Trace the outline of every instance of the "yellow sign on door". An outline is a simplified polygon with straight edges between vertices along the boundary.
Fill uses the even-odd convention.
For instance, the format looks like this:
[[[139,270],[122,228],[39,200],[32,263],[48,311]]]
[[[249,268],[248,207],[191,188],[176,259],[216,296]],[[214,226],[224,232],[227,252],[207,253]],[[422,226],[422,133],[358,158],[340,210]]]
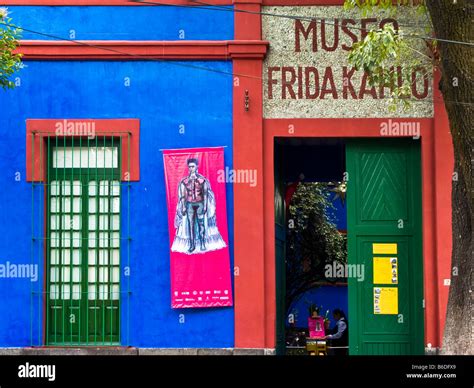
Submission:
[[[397,254],[397,243],[374,243],[372,244],[373,248],[373,254]]]
[[[398,288],[394,287],[374,287],[373,298],[374,296],[374,314],[398,314]]]
[[[373,257],[373,284],[398,284],[398,261],[396,257]]]

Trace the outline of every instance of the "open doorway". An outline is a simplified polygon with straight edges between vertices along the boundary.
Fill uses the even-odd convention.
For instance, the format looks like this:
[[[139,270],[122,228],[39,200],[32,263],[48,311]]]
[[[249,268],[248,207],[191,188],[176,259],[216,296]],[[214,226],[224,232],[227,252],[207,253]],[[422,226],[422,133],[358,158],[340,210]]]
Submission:
[[[280,291],[285,291],[278,296],[281,315],[284,319],[279,330],[279,353],[290,355],[307,354],[309,350],[331,354],[337,351],[320,346],[332,343],[338,352],[348,352],[348,330],[343,331],[343,337],[325,341],[315,340],[337,332],[337,322],[333,315],[334,310],[347,320],[348,302],[348,292],[347,279],[344,269],[347,263],[347,215],[345,169],[345,142],[341,139],[299,138],[276,138],[275,143],[275,160],[276,203],[280,202],[276,215],[277,254],[283,256],[285,260],[277,260],[277,268],[280,278]]]

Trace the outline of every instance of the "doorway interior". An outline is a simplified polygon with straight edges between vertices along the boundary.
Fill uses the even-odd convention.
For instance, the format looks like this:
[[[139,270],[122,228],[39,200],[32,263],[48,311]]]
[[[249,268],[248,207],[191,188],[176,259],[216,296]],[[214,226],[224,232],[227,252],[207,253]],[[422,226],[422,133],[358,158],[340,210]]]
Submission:
[[[415,355],[424,353],[423,268],[422,231],[421,170],[420,141],[412,138],[278,138],[274,138],[276,312],[277,316],[276,336],[277,354],[308,354],[307,340],[315,337],[310,335],[311,325],[310,315],[316,310],[317,316],[334,329],[331,310],[338,309],[344,311],[350,325],[347,344],[349,355]],[[328,333],[323,331],[317,338]]]
[[[280,305],[277,309],[282,317],[277,341],[280,354],[297,355],[306,353],[306,340],[309,335],[310,316],[319,316],[324,318],[329,328],[334,328],[336,323],[332,315],[333,309],[339,309],[348,314],[348,291],[346,274],[342,271],[337,272],[347,261],[347,207],[345,195],[345,143],[344,139],[326,138],[275,138],[275,153],[276,211],[277,269],[280,284],[277,288],[278,299]],[[277,256],[283,256],[284,260],[279,260]]]

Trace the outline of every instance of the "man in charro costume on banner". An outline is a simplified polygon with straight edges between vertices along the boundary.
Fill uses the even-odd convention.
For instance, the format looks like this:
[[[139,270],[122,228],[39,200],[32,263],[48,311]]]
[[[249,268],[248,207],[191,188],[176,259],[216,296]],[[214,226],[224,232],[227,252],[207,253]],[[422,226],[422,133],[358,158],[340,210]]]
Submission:
[[[219,232],[216,223],[216,208],[215,197],[208,180],[203,176],[198,173],[198,161],[195,157],[187,160],[189,175],[181,180],[178,186],[178,200],[174,225],[176,229],[176,234],[171,249],[171,251],[189,254],[206,252],[224,248],[226,245]],[[195,250],[199,239],[199,251]]]

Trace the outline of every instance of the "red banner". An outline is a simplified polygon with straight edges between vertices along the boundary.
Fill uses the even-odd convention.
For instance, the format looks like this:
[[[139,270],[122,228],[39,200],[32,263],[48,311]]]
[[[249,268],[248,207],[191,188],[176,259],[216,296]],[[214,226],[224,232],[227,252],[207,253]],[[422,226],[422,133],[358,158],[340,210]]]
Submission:
[[[202,148],[171,150],[164,151],[164,167],[167,193],[168,219],[170,243],[171,277],[171,304],[173,308],[220,307],[233,305],[230,271],[225,183],[222,179],[218,180],[218,172],[224,170],[224,147],[215,148]]]

